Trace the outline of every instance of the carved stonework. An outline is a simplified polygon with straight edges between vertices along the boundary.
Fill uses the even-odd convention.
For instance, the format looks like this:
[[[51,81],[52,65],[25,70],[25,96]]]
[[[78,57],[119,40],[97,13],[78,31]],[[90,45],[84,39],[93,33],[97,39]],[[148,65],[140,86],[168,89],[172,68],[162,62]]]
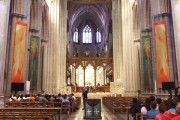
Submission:
[[[125,87],[123,82],[122,81],[118,82],[120,81],[116,82],[111,82],[110,85],[110,92],[114,94],[119,94],[124,95],[125,91]]]

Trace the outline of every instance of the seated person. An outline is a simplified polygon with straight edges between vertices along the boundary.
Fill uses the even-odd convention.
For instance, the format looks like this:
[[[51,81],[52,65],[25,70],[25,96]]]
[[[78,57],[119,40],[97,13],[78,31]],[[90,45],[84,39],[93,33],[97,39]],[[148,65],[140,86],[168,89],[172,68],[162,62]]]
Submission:
[[[66,104],[67,102],[67,104],[70,103],[69,99],[67,95],[68,94],[65,94],[62,100],[63,101],[61,102]]]
[[[176,112],[176,106],[177,102],[174,98],[174,101],[173,99],[169,99],[168,102],[169,107],[168,105],[168,111],[174,113]]]
[[[159,105],[159,109],[158,107],[159,111],[159,114],[156,115],[155,120],[164,120],[163,113],[167,110],[167,106],[163,103],[162,103],[160,104]],[[156,108],[156,110],[157,110],[157,109]]]
[[[180,102],[178,102],[176,106],[176,115],[178,116],[176,116],[171,120],[180,120]]]
[[[176,105],[176,111],[174,114],[173,110],[171,113],[169,110],[164,113],[163,115],[165,119],[163,120],[180,120],[178,119],[180,115],[180,105],[179,101]]]
[[[156,105],[156,110],[159,110],[159,106],[162,102],[162,99],[161,98],[157,98],[156,100],[157,106]]]
[[[141,113],[142,115],[146,115],[147,113],[148,110],[149,112],[150,108],[150,99],[148,98],[146,98],[145,102],[141,108]]]
[[[151,110],[147,111],[147,118],[155,118],[155,117],[159,112],[160,111],[156,110],[156,102],[151,102],[150,106]]]

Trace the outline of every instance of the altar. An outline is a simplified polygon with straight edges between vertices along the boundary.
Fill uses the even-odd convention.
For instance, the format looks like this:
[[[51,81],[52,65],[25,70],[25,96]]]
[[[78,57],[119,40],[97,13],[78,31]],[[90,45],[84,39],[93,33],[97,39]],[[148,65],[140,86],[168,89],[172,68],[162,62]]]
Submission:
[[[87,99],[85,103],[84,118],[85,119],[102,119],[101,114],[101,99]]]

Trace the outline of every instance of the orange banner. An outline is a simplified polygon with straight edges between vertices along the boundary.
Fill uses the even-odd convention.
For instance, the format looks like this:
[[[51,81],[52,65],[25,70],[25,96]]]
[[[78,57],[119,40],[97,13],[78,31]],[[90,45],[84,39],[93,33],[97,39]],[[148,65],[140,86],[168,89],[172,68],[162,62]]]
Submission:
[[[18,21],[16,24],[15,29],[15,35],[13,47],[13,55],[12,72],[12,82],[15,83],[20,83],[24,82],[25,67],[26,61],[26,44],[27,28],[27,24],[23,22]]]
[[[170,80],[169,64],[168,51],[168,46],[166,32],[166,22],[164,21],[159,21],[161,22],[156,22],[154,23],[155,31],[156,48],[156,62],[157,76],[158,86],[161,86],[162,84],[162,82],[166,82]]]

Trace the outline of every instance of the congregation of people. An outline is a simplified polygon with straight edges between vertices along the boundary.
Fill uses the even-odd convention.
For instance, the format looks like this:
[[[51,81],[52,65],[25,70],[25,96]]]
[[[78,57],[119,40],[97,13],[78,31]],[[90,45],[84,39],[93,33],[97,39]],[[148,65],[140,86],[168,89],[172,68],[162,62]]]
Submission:
[[[13,93],[9,99],[9,101],[16,101],[23,102],[27,101],[36,102],[57,102],[68,103],[72,101],[75,101],[76,99],[76,98],[73,93],[68,95],[66,94],[61,95],[63,94],[54,95],[46,94],[42,95],[44,94],[40,94],[34,95],[35,94],[30,94],[22,95],[24,94],[18,95],[13,95]]]
[[[7,101],[6,100],[5,107],[61,107],[64,112],[64,113],[69,114],[79,109],[79,108],[81,104],[81,99],[80,97],[76,97],[73,93],[71,94],[60,94],[56,95],[52,94],[28,94],[22,95],[24,94],[15,95],[13,93]]]
[[[138,98],[133,98],[131,107],[130,108],[130,112],[134,120],[145,120],[149,119],[156,120],[180,120],[180,99],[178,97],[171,99],[173,98],[166,99],[156,98],[155,96],[151,96],[147,98],[142,102],[137,99]]]

